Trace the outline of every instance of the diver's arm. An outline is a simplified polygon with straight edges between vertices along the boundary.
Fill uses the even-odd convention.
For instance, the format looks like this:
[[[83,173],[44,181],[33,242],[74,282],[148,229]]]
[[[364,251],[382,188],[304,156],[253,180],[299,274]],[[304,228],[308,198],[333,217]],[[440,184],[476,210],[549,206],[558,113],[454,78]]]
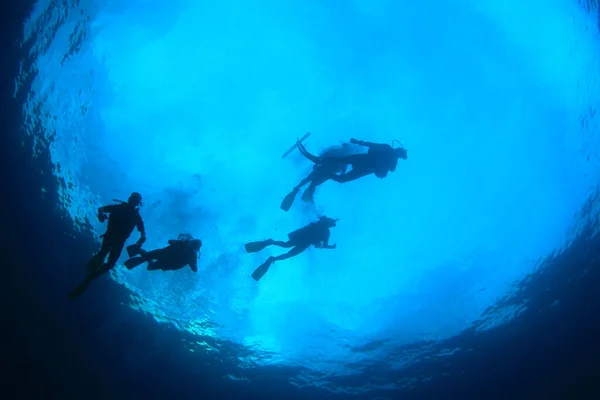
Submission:
[[[102,223],[108,218],[105,214],[106,213],[110,213],[114,210],[116,206],[114,205],[109,205],[107,206],[99,207],[98,210],[97,216],[98,220]]]
[[[193,259],[189,264],[189,265],[193,272],[197,273],[198,269],[197,268],[197,260],[198,259],[194,258]]]
[[[146,241],[146,234],[145,227],[143,221],[141,217],[139,217],[139,219],[136,225],[138,230],[140,233],[140,238],[137,243],[139,246],[143,245]]]
[[[98,210],[98,214],[106,213],[110,213],[115,210],[116,206],[117,205],[109,205],[107,206],[99,207]]]

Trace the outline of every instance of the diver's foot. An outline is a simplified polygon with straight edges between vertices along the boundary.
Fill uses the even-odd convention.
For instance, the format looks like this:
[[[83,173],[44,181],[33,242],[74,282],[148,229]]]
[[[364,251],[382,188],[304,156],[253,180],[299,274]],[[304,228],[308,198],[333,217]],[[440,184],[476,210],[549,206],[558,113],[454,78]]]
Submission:
[[[308,203],[314,204],[313,194],[312,193],[308,193],[305,191],[302,196],[302,200]]]
[[[84,282],[68,293],[68,297],[73,300],[76,299],[82,295],[85,291],[87,287],[87,283]]]

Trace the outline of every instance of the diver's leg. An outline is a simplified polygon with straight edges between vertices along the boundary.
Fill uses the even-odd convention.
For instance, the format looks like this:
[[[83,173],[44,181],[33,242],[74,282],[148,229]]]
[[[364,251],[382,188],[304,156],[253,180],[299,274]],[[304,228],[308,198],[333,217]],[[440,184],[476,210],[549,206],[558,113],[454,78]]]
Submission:
[[[308,176],[303,179],[294,189],[294,190],[298,190],[310,182],[314,179],[314,172],[311,172]]]
[[[174,263],[166,264],[164,262],[161,268],[162,271],[175,271],[183,268],[188,265],[187,264],[183,264],[180,262],[172,262]]]
[[[346,164],[347,165],[363,164],[367,159],[367,154],[362,153],[360,154],[343,155],[337,156],[328,156],[328,159],[333,163],[340,165]]]
[[[104,236],[102,242],[101,248],[99,252],[95,255],[92,258],[88,263],[86,267],[88,271],[92,272],[99,268],[102,264],[109,253],[111,249],[111,246],[113,241],[111,237]]]
[[[150,251],[144,252],[146,253],[141,256],[146,260],[155,260],[159,259],[164,255],[165,251],[164,247],[163,249],[158,249]]]
[[[106,265],[110,265],[110,269],[115,266],[117,262],[120,257],[126,241],[126,239],[119,239],[114,242],[113,245],[110,250],[109,257]]]
[[[160,270],[166,267],[167,265],[162,261],[154,261],[148,263],[147,270],[151,271],[156,270]]]
[[[272,240],[271,245],[280,246],[278,247],[288,248],[296,246],[290,241],[285,242],[281,241],[273,241]]]
[[[82,295],[86,290],[90,283],[114,267],[114,264],[106,263],[97,268],[91,271],[82,283],[81,283],[68,294],[71,299],[75,299]]]
[[[310,247],[310,245],[306,246],[296,246],[286,253],[275,257],[273,257],[273,261],[279,261],[287,259],[297,255],[301,253]]]
[[[310,184],[308,188],[303,192],[302,198],[305,202],[314,203],[314,195],[316,188],[327,181],[341,169],[335,166],[338,164],[331,164],[325,163],[317,166],[314,171],[310,175],[312,179]]]
[[[302,200],[306,202],[313,203],[314,203],[314,195],[317,185],[313,180],[309,186],[304,192],[302,196]]]
[[[370,174],[371,172],[367,170],[353,168],[350,172],[343,174],[335,174],[330,177],[330,179],[339,183],[343,183],[355,180]]]

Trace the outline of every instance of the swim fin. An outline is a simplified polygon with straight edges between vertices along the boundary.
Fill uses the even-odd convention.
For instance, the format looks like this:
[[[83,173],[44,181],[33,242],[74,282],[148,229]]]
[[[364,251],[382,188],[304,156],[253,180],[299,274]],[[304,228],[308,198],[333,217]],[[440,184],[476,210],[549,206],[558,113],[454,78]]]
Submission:
[[[267,239],[269,240],[254,242],[246,243],[245,246],[246,251],[249,253],[259,252],[268,246],[272,244],[272,239]]]
[[[75,299],[79,297],[84,293],[89,283],[87,280],[77,286],[76,288],[71,291],[70,291],[68,295],[71,300]]]
[[[142,264],[147,261],[147,260],[142,257],[134,257],[125,261],[124,264],[126,267],[126,268],[130,270],[137,266],[141,265]]]
[[[283,200],[280,206],[282,210],[288,212],[291,207],[299,190],[299,188],[294,188]]]
[[[127,252],[129,257],[131,258],[136,256],[140,254],[140,246],[137,244],[132,244],[134,245],[127,246],[126,249]]]
[[[258,281],[266,274],[270,267],[274,262],[274,257],[270,257],[252,273],[252,278]]]

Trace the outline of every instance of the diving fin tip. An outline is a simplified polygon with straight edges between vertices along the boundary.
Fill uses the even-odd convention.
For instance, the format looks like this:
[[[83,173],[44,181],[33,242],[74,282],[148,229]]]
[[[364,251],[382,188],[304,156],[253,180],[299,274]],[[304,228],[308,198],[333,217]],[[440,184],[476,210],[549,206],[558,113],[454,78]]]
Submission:
[[[291,207],[292,206],[296,196],[298,194],[299,188],[294,188],[293,191],[288,194],[283,200],[280,206],[282,210],[288,212]]]
[[[252,278],[256,281],[258,281],[266,274],[270,267],[273,263],[274,262],[273,257],[270,257],[270,258],[257,268],[252,274]]]

